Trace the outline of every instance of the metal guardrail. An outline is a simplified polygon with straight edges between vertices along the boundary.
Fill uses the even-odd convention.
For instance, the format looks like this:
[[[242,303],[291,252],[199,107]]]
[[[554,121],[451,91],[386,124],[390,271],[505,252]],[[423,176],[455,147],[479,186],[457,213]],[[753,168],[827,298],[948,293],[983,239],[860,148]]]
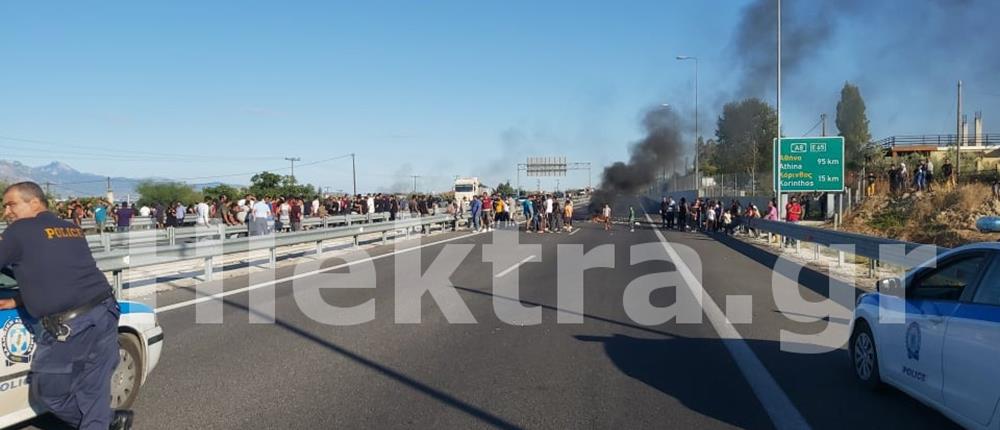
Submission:
[[[949,146],[953,146],[958,139],[957,134],[939,134],[935,135],[908,135],[892,136],[874,141],[872,144],[886,149],[898,146],[923,145],[931,145],[939,147]],[[1000,145],[1000,134],[982,134],[980,139],[974,134],[968,134],[964,136],[964,145],[974,145],[978,144],[986,146]]]
[[[869,259],[869,272],[874,272],[875,267],[879,262],[883,262],[906,268],[910,268],[924,262],[915,260],[913,256],[906,256],[919,248],[926,254],[940,255],[950,249],[933,245],[909,242],[803,225],[795,223],[767,220],[758,218],[744,219],[748,227],[790,238],[800,242],[813,243],[838,250],[839,260],[842,265],[844,253],[848,251],[846,247],[853,246],[852,254]]]
[[[277,255],[277,248],[281,247],[311,243],[315,243],[317,253],[322,252],[323,241],[352,237],[356,246],[360,235],[382,233],[382,243],[386,243],[389,232],[416,227],[423,227],[429,231],[435,225],[443,225],[455,222],[455,216],[445,214],[404,219],[398,221],[355,225],[280,234],[223,239],[215,238],[197,242],[163,246],[150,246],[134,249],[95,253],[93,255],[100,270],[113,273],[113,284],[116,294],[120,293],[123,282],[122,274],[124,270],[188,260],[200,259],[204,261],[204,273],[206,282],[212,280],[214,266],[220,263],[220,257],[229,254],[265,250],[269,250],[269,267],[275,267]]]
[[[158,242],[165,242],[169,245],[174,245],[179,241],[190,239],[202,239],[206,236],[214,235],[220,237],[248,233],[247,225],[226,226],[225,224],[214,224],[214,225],[144,230],[137,230],[130,232],[95,234],[85,236],[92,250],[102,250],[106,252],[125,246],[148,245]],[[331,226],[378,222],[389,220],[389,213],[375,213],[370,217],[366,214],[358,214],[334,216],[322,218],[313,217],[304,219],[302,223],[302,228],[326,228]]]

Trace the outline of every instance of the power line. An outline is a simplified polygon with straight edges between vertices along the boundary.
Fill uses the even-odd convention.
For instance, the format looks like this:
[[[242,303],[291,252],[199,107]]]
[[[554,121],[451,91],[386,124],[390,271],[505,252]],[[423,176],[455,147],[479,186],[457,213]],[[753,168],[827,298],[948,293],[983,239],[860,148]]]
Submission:
[[[76,151],[76,153],[84,155],[107,156],[128,156],[137,157],[144,156],[147,161],[151,155],[152,157],[189,159],[223,157],[230,160],[234,159],[249,160],[262,160],[273,159],[273,157],[255,157],[201,154],[163,153],[137,150],[125,148],[115,148],[64,143],[51,141],[24,138],[0,135],[0,140],[35,144],[40,145],[47,145],[63,147],[68,147],[101,151],[86,153]],[[68,152],[60,150],[60,154]],[[27,148],[17,148],[22,150]]]

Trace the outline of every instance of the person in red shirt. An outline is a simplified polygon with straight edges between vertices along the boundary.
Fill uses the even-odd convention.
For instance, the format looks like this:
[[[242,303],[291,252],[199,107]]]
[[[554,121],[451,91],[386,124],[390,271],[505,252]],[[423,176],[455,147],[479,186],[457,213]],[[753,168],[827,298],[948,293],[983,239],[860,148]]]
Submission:
[[[803,208],[798,201],[797,197],[792,197],[790,202],[786,206],[786,221],[791,222],[797,222],[801,220]]]
[[[801,219],[803,210],[796,197],[791,197],[790,202],[786,206],[786,222],[797,223]],[[785,247],[790,247],[794,245],[794,240],[786,236],[784,243]]]

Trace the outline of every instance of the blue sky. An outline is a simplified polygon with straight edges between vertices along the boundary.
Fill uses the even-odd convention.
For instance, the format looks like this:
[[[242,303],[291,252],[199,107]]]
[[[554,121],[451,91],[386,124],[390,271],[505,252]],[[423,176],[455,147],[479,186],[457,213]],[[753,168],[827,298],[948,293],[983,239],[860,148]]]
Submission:
[[[673,1],[449,2],[215,1],[125,2],[4,2],[0,9],[0,101],[0,157],[38,166],[57,159],[83,171],[113,176],[190,178],[226,175],[225,182],[242,183],[249,177],[228,175],[287,167],[283,157],[300,156],[303,164],[357,152],[359,191],[412,187],[411,175],[420,175],[420,189],[445,189],[454,175],[480,176],[491,182],[515,178],[515,164],[528,156],[561,155],[593,163],[595,186],[602,166],[627,158],[627,145],[643,136],[637,122],[646,108],[667,102],[688,115],[693,114],[693,64],[674,60],[679,53],[700,57],[702,135],[711,136],[720,104],[733,98],[740,73],[731,44],[745,0]],[[845,80],[862,83],[874,135],[954,132],[954,83],[966,71],[979,73],[979,59],[959,55],[948,68],[906,71],[870,64],[882,52],[907,43],[903,34],[866,33],[874,18],[860,16],[846,22],[786,84],[783,105],[785,134],[801,134],[812,127],[821,112],[829,113],[831,131],[839,89]],[[349,191],[351,184],[349,157],[295,169],[300,181]],[[967,110],[984,109],[989,131],[990,111],[1000,103],[1000,84],[972,79],[966,99]],[[587,174],[579,171],[561,179],[562,187],[587,185]],[[42,144],[2,139],[8,137],[37,140]],[[941,11],[930,10],[920,19],[932,19]],[[541,185],[552,189],[556,182],[547,178]]]

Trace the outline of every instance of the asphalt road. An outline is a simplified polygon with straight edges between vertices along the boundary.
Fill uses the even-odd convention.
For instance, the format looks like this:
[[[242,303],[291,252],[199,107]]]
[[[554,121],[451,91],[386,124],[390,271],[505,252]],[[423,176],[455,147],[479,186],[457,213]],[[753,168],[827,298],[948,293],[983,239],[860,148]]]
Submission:
[[[804,425],[814,428],[954,428],[948,419],[893,389],[870,393],[854,382],[845,349],[812,355],[781,351],[780,330],[817,333],[830,324],[847,324],[834,316],[818,322],[798,322],[808,316],[779,313],[772,287],[773,256],[733,240],[694,233],[664,232],[666,240],[682,261],[648,261],[631,265],[632,246],[653,243],[665,250],[655,231],[643,228],[631,233],[621,224],[608,233],[596,224],[579,221],[577,234],[519,234],[520,243],[540,244],[540,262],[527,261],[512,271],[483,261],[484,244],[493,242],[493,234],[451,233],[424,239],[420,253],[424,270],[449,245],[474,245],[460,263],[443,257],[438,263],[458,265],[449,278],[476,323],[451,324],[429,294],[422,297],[420,324],[396,324],[396,290],[415,287],[411,275],[397,283],[392,257],[374,259],[376,287],[372,289],[325,289],[320,293],[326,302],[348,307],[375,299],[375,320],[354,326],[331,326],[307,317],[292,293],[332,284],[321,276],[305,276],[293,282],[279,282],[274,289],[275,323],[249,323],[250,317],[266,315],[249,306],[249,293],[240,292],[212,301],[224,303],[222,324],[196,323],[196,306],[182,306],[199,293],[182,289],[160,295],[157,306],[182,305],[158,315],[167,337],[162,360],[147,382],[135,407],[138,429],[223,428],[761,428]],[[699,264],[680,250],[695,250],[703,267],[700,283],[705,291],[703,322],[695,324],[666,323],[648,326],[633,322],[622,303],[626,286],[640,276],[664,272],[680,273]],[[614,268],[589,268],[584,275],[585,301],[582,324],[557,324],[557,246],[580,243],[587,252],[605,244],[614,245]],[[498,319],[493,303],[511,303],[511,296],[493,293],[493,280],[514,275],[520,278],[520,305],[542,307],[541,325],[509,324]],[[726,296],[748,296],[753,304],[737,313],[752,314],[752,324],[713,325],[709,301],[723,313],[742,300]],[[827,295],[825,276],[804,270],[794,290],[807,300],[819,301]],[[649,295],[653,305],[667,306],[676,300],[676,288],[662,288]],[[217,286],[232,291],[256,283],[246,277],[229,279]],[[397,250],[392,245],[375,248],[370,255],[387,255]],[[321,264],[334,268],[344,261],[333,258]],[[39,419],[33,425],[48,429],[52,424]],[[291,276],[291,269],[282,269],[276,277]],[[450,315],[459,314],[454,304],[446,306]]]

